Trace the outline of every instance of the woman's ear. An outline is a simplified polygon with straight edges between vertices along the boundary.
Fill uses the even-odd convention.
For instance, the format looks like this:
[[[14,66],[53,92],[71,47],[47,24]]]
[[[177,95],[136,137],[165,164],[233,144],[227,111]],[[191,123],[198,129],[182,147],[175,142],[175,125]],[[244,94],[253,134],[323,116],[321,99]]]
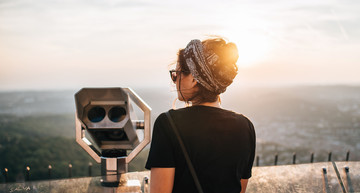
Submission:
[[[194,87],[199,83],[195,80],[197,79],[192,78],[191,87]]]

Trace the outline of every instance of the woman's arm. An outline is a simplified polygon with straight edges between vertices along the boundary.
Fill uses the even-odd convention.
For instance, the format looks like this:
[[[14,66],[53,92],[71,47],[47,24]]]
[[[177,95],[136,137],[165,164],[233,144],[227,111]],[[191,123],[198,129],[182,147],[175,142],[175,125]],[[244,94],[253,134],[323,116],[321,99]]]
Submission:
[[[242,188],[240,193],[245,193],[248,181],[248,179],[241,179],[241,188]]]
[[[151,176],[150,181],[151,179],[150,188],[150,192],[153,193],[171,193],[173,188],[174,178],[175,172],[175,168],[151,168]]]

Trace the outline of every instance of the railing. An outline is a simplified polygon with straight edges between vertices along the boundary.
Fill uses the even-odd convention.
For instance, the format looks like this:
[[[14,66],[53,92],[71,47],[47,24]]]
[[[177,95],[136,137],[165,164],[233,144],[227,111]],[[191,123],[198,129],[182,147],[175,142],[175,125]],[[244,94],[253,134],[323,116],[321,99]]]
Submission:
[[[257,155],[255,158],[255,166],[260,166],[260,156]],[[344,160],[337,160],[340,161],[349,161],[350,157],[350,151],[348,151],[347,150],[346,155]],[[314,163],[315,152],[311,152],[310,155],[310,162],[308,163]],[[274,156],[274,165],[278,165],[278,162],[279,156],[277,152]],[[297,155],[295,151],[292,156],[292,164],[296,164],[296,159]],[[332,151],[328,152],[328,158],[327,160],[328,162],[333,161],[332,158]]]
[[[28,166],[26,166],[25,171],[25,181],[31,181],[31,168]],[[9,177],[8,179],[9,174],[9,170],[8,168],[4,168],[2,172],[4,179],[5,183],[8,183],[9,181]],[[48,172],[47,179],[49,180],[54,178],[52,178],[52,174],[53,166],[52,165],[48,165]],[[72,173],[73,167],[71,163],[68,166],[68,178],[72,178],[73,176],[73,171]],[[88,168],[88,177],[91,177],[92,175],[92,168],[93,164],[90,162],[89,161]]]

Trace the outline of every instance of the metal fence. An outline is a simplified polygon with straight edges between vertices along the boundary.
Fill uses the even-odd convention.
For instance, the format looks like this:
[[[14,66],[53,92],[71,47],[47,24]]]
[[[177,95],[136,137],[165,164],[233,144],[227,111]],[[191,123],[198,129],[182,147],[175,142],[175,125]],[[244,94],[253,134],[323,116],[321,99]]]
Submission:
[[[25,181],[31,181],[31,168],[28,166],[26,166],[25,171]],[[9,178],[8,177],[10,172],[8,168],[4,168],[1,173],[2,173],[3,177],[4,177],[5,183],[7,183],[9,182]],[[53,167],[52,165],[48,165],[48,171],[47,180],[53,179],[52,174]],[[68,172],[68,178],[72,178],[73,176],[73,170],[72,172],[73,167],[71,163],[68,166],[67,174]],[[89,161],[88,168],[88,176],[91,177],[92,175],[92,170],[93,164],[90,162]]]
[[[350,151],[347,151],[344,160],[336,160],[338,161],[349,161],[350,157]],[[310,155],[309,163],[314,163],[314,161],[315,153],[311,152]],[[260,166],[260,156],[257,155],[255,159],[255,166]],[[278,162],[279,156],[277,152],[274,156],[274,165],[278,165]],[[335,160],[332,160],[332,151],[328,152],[328,158],[327,160],[328,162],[335,161]],[[292,156],[292,164],[296,164],[296,159],[297,155],[295,151]]]

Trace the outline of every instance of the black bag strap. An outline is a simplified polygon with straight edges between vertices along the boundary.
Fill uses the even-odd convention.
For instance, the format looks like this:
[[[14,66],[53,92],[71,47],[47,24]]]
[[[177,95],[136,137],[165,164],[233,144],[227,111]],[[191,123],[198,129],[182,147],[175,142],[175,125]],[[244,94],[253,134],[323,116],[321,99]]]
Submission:
[[[203,193],[203,191],[197,176],[193,166],[191,162],[190,158],[184,144],[182,140],[171,116],[169,111],[167,111],[166,114],[169,121],[171,127],[172,127],[175,134],[179,142],[179,144],[182,150],[186,161],[193,178],[196,186],[198,190],[199,193]]]

